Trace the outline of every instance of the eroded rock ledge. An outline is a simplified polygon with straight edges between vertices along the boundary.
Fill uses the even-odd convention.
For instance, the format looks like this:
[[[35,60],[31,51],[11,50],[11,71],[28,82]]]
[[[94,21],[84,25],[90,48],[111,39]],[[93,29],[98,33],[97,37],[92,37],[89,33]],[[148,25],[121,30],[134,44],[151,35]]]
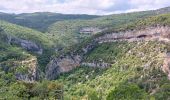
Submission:
[[[68,56],[65,56],[61,57],[63,56],[56,58],[55,58],[47,65],[46,74],[46,78],[51,80],[57,78],[57,76],[61,73],[67,72],[78,66],[80,66],[81,58],[81,56],[77,55],[66,55]]]
[[[20,61],[15,61],[17,60],[12,61],[8,62],[10,61],[1,62],[0,65],[5,72],[7,73],[11,71],[13,72],[17,80],[19,80],[27,82],[33,82],[39,79],[39,75],[38,68],[37,58],[33,56],[31,57],[30,57],[24,60]],[[9,65],[11,66],[13,67],[9,67]]]
[[[102,62],[82,62],[81,65],[86,66],[92,67],[95,68],[102,68],[102,69],[106,68],[111,67],[111,64],[110,63]]]
[[[4,32],[2,31],[4,30],[0,30],[0,32],[1,38],[0,36],[1,41],[2,41],[9,44],[10,45],[17,45],[26,50],[32,52],[39,54],[42,54],[43,52],[43,50],[41,46],[34,42],[29,40],[23,39],[16,37],[10,35]]]
[[[49,64],[47,65],[46,70],[46,78],[50,80],[56,79],[58,75],[60,75],[62,73],[68,72],[77,67],[80,66],[83,59],[83,56],[90,51],[97,45],[95,44],[97,43],[93,42],[86,45],[86,46],[81,49],[79,53],[74,52],[64,55],[60,55],[60,56],[55,58],[51,60]]]
[[[129,31],[116,33],[112,33],[106,34],[95,39],[95,41],[97,41],[99,43],[111,42],[120,41],[129,41],[127,42],[141,41],[145,40],[146,41],[156,40],[160,41],[169,42],[170,34],[170,27],[166,26],[158,26],[156,27],[149,27],[144,29],[138,30]]]
[[[92,43],[90,43],[83,48],[82,48],[80,53],[78,54],[76,54],[72,53],[72,55],[68,54],[68,55],[57,57],[59,58],[55,58],[47,65],[46,72],[46,78],[50,80],[52,80],[56,78],[59,74],[70,71],[71,70],[78,66],[83,64],[84,65],[92,67],[97,67],[102,68],[103,66],[100,66],[100,64],[97,65],[90,62],[86,63],[82,63],[83,61],[83,59],[82,59],[84,55],[92,50],[97,44],[109,42],[122,41],[132,42],[137,41],[153,41],[170,42],[169,37],[170,39],[170,27],[166,26],[157,26],[155,27],[149,27],[144,29],[138,30],[127,31],[123,32],[115,33],[104,34],[103,36],[100,36],[94,39]],[[106,67],[105,65],[109,65],[107,66],[111,65],[106,63],[104,64],[104,67]]]
[[[16,37],[9,34],[5,33],[3,29],[2,30],[0,26],[0,37],[1,41],[2,41],[9,44],[10,45],[17,45],[26,50],[32,52],[39,54],[42,54],[43,52],[43,47],[42,49],[41,45],[39,45],[36,43],[32,41]]]
[[[31,41],[18,38],[10,37],[8,43],[11,44],[19,45],[19,46],[28,51],[30,51],[38,54],[42,54],[43,53],[43,49],[35,43]]]

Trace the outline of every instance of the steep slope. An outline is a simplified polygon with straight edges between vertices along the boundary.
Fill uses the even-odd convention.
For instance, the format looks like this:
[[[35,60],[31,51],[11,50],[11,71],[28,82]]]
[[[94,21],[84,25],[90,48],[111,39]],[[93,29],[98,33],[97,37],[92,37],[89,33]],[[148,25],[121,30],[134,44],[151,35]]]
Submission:
[[[57,39],[55,33],[46,34],[27,28],[6,22],[0,20],[0,90],[0,98],[5,99],[31,99],[35,100],[44,99],[57,99],[61,100],[63,99],[68,100],[72,99],[79,100],[83,99],[96,100],[112,100],[116,99],[125,100],[147,99],[162,100],[169,100],[169,92],[170,82],[169,78],[170,74],[169,62],[170,40],[170,28],[169,23],[170,14],[166,14],[144,18],[151,15],[146,12],[138,12],[136,13],[124,14],[111,16],[109,21],[104,17],[96,19],[83,21],[81,19],[79,25],[74,21],[65,21],[66,25],[66,29],[63,32],[70,35],[62,36],[66,34],[59,34]],[[34,82],[34,80],[41,79],[41,74],[39,68],[46,72],[44,79],[53,80],[55,81],[45,81],[41,80],[38,82]],[[81,33],[77,35],[75,28],[79,27],[78,33]],[[59,46],[68,48],[59,50]],[[156,13],[164,13],[164,9],[162,11]],[[74,34],[68,32],[70,29]],[[46,69],[43,67],[48,63]],[[80,42],[82,42],[78,45],[73,45]],[[61,27],[65,27],[63,23]],[[65,45],[66,43],[70,43],[69,45]],[[142,18],[146,19],[138,20]],[[71,29],[67,28],[71,26]],[[76,35],[77,39],[74,39]],[[66,39],[68,41],[62,41]],[[151,14],[153,14],[154,10]]]
[[[148,18],[124,25],[118,28],[114,28],[111,30],[105,31],[101,34],[96,36],[85,42],[79,46],[73,47],[72,51],[60,55],[55,58],[48,64],[46,72],[47,78],[52,79],[57,78],[57,81],[63,82],[64,86],[65,94],[65,99],[89,99],[100,100],[102,99],[113,100],[114,98],[135,100],[138,99],[150,99],[163,100],[169,99],[169,91],[168,87],[170,86],[169,75],[169,64],[167,56],[169,53],[169,45],[170,41],[169,36],[170,32],[169,23],[169,14],[165,14]],[[76,58],[79,58],[79,62],[76,62]],[[67,61],[67,66],[63,65]],[[80,66],[82,67],[75,67]]]
[[[24,49],[30,53],[38,58],[38,61],[41,68],[42,66],[42,70],[44,70],[44,68],[49,61],[51,57],[55,52],[55,47],[54,43],[53,38],[43,33],[27,28],[13,24],[7,22],[1,21],[0,22],[0,27],[3,32],[4,36],[3,38],[6,44],[8,44],[20,47]]]
[[[19,35],[18,37],[12,32],[8,34],[5,32],[8,32],[3,29],[9,27],[10,24],[8,22],[7,26],[2,28],[0,32],[0,91],[0,99],[16,100],[32,98],[34,97],[35,100],[49,97],[44,94],[50,95],[51,98],[62,98],[62,93],[57,95],[57,96],[53,94],[56,90],[62,91],[62,84],[54,82],[45,81],[41,82],[37,81],[42,79],[42,72],[38,69],[40,69],[37,59],[37,54],[35,57],[33,52],[32,54],[31,51],[27,52],[25,48],[21,48],[22,46],[9,43],[9,38],[11,35],[12,39],[14,35],[16,37],[14,38],[19,38]],[[18,27],[21,31],[19,32],[24,32],[23,30],[24,30],[24,27],[19,28],[19,26],[11,25],[16,28],[11,28],[14,29],[18,29]],[[26,32],[24,33],[21,34],[23,35],[28,32]],[[27,29],[25,29],[25,30],[29,30]],[[61,97],[58,96],[61,95]]]
[[[98,44],[106,42],[126,41],[132,42],[135,41],[144,41],[142,40],[148,41],[152,41],[156,40],[159,41],[168,42],[169,36],[169,31],[170,31],[168,26],[164,26],[166,25],[170,25],[168,24],[169,18],[169,14],[164,14],[166,15],[161,15],[149,18],[144,19],[146,20],[141,20],[136,22],[124,25],[123,25],[117,29],[118,28],[112,30],[108,29],[110,30],[105,31],[101,34],[97,35],[92,38],[89,39],[78,46],[77,45],[70,48],[70,52],[68,49],[68,52],[64,52],[64,54],[61,54],[60,52],[60,56],[58,56],[51,61],[47,68],[50,68],[45,71],[50,74],[49,77],[53,76],[52,74],[54,73],[56,74],[58,73],[53,72],[55,69],[51,69],[55,65],[55,66],[55,68],[62,67],[62,65],[60,65],[59,66],[58,61],[62,61],[61,62],[66,58],[71,59],[76,62],[77,61],[82,62],[82,57],[92,50]],[[149,23],[153,20],[155,20],[156,17],[157,22],[153,23]],[[74,69],[74,62],[72,65],[70,62],[70,67],[71,65]],[[48,72],[48,70],[52,70],[53,71],[51,72]],[[157,20],[162,18],[163,16],[163,20]],[[76,60],[77,58],[77,57],[81,60]],[[145,22],[148,24],[143,24]],[[161,25],[156,25],[159,24]],[[165,16],[165,20],[164,18]],[[161,23],[163,24],[160,24]],[[117,31],[114,31],[115,30]],[[55,77],[55,74],[54,76]]]
[[[82,65],[87,65],[93,67],[97,67],[104,68],[111,65],[111,63],[114,58],[115,57],[111,57],[106,55],[101,55],[98,59],[90,58],[92,57],[85,59],[84,56],[85,56],[93,50],[98,44],[107,43],[117,42],[124,41],[129,42],[152,41],[156,41],[165,43],[169,43],[169,41],[170,41],[168,37],[169,37],[170,28],[167,26],[158,26],[156,27],[149,27],[141,29],[121,32],[121,31],[118,33],[108,33],[95,38],[93,40],[89,41],[82,46],[78,47],[73,47],[73,51],[67,52],[66,54],[62,54],[53,59],[48,65],[46,71],[48,80],[49,79],[55,79],[60,73],[67,72],[73,69],[77,66]],[[109,59],[104,59],[101,57],[105,57],[107,56],[108,58]],[[91,62],[87,61],[90,60],[91,60]],[[118,52],[113,52],[116,53]],[[104,50],[103,52],[105,52]],[[96,56],[98,56],[97,54]],[[95,56],[95,53],[94,54]]]
[[[36,57],[31,55],[23,49],[17,46],[13,45],[13,46],[9,44],[6,42],[7,38],[5,32],[1,30],[0,33],[0,71],[2,71],[1,75],[1,79],[3,77],[7,77],[8,75],[12,75],[8,77],[10,81],[11,80],[14,79],[25,81],[34,81],[38,79],[38,66],[37,59]]]
[[[121,28],[118,29],[122,30],[129,30],[138,29],[150,26],[154,26],[158,25],[167,26],[168,25],[169,27],[170,23],[170,14],[169,13],[167,14],[163,14],[151,17],[145,18],[147,19],[139,20],[131,23],[125,24],[127,25],[122,25]],[[114,28],[112,31],[115,30]]]
[[[73,98],[82,99],[92,99],[99,100],[104,99],[108,96],[109,100],[113,100],[113,98],[127,99],[127,98],[132,100],[139,99],[145,99],[154,98],[160,100],[169,98],[168,93],[164,87],[169,85],[170,81],[167,79],[167,75],[163,72],[161,68],[163,60],[163,52],[165,52],[165,45],[155,41],[153,42],[138,42],[130,43],[124,42],[110,43],[106,43],[98,45],[96,49],[92,50],[92,52],[87,56],[94,59],[90,60],[92,62],[99,59],[106,59],[111,61],[112,65],[106,69],[95,68],[86,66],[83,66],[74,70],[69,73],[60,76],[58,80],[65,83],[65,88],[65,99]],[[120,94],[113,94],[118,92],[123,91],[119,97]],[[123,89],[129,89],[126,93]],[[133,86],[135,86],[136,88],[133,89]],[[134,84],[132,86],[129,84]],[[138,91],[140,93],[135,93]]]
[[[169,13],[170,11],[169,7],[160,9],[156,10],[150,11],[137,12],[121,14],[117,14],[105,16],[97,18],[90,20],[77,20],[71,21],[73,20],[65,21],[60,21],[55,23],[48,28],[48,33],[49,33],[57,38],[58,42],[59,42],[60,46],[65,47],[71,46],[80,42],[85,39],[103,31],[107,30],[111,28],[118,28],[124,24],[128,24],[126,23],[137,21],[137,20],[145,18],[151,16],[156,16],[154,15]]]
[[[46,35],[42,33],[31,29],[16,25],[17,24],[12,24],[1,20],[0,23],[0,25],[1,29],[2,29],[8,34],[12,36],[17,37],[23,39],[32,41],[42,46],[42,47],[45,46],[43,47],[48,46],[52,46],[53,44],[51,40],[50,42],[49,38],[51,38]]]
[[[30,46],[30,41],[34,41],[35,44],[40,44],[43,49],[43,53],[45,53],[44,50],[45,47],[50,47],[51,42],[45,42],[47,41],[42,39],[47,39],[45,35],[42,33],[36,31],[12,24],[4,22],[0,24],[1,27],[0,32],[0,91],[0,99],[17,100],[24,99],[33,98],[37,100],[47,97],[49,97],[44,94],[50,95],[51,98],[62,98],[62,93],[57,95],[57,96],[53,94],[56,90],[62,91],[62,84],[47,81],[39,82],[39,80],[42,80],[43,75],[41,70],[40,69],[41,67],[37,60],[37,55],[40,61],[43,54],[34,54],[32,50],[28,52],[28,50],[27,49],[22,47],[23,46],[29,46],[27,45],[23,45],[17,44],[15,44],[19,42],[13,43],[12,39],[17,40],[22,40],[21,44],[24,44],[26,40],[28,40]],[[36,38],[30,38],[32,37],[37,37],[37,40],[33,40]],[[50,59],[50,57],[46,59]],[[61,97],[58,96],[61,95]],[[28,37],[23,37],[26,36]],[[45,43],[40,43],[43,42]]]
[[[4,20],[9,22],[12,23],[27,27],[35,29],[39,31],[45,32],[48,27],[55,22],[65,20],[83,19],[91,19],[99,17],[100,16],[90,15],[74,15],[68,14],[70,15],[64,14],[53,13],[47,12],[37,12],[35,13],[28,13],[18,14],[14,14],[0,13],[0,20]]]

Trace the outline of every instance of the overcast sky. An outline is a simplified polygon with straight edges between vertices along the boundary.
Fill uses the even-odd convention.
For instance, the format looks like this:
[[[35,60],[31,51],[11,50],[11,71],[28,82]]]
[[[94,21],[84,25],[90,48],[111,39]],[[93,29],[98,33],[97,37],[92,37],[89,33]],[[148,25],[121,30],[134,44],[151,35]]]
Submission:
[[[136,11],[140,11],[147,10],[156,9],[164,7],[170,6],[170,0],[0,0],[0,12],[17,13],[23,13],[42,12],[53,12],[69,14],[90,14],[103,15],[117,13],[129,12]]]

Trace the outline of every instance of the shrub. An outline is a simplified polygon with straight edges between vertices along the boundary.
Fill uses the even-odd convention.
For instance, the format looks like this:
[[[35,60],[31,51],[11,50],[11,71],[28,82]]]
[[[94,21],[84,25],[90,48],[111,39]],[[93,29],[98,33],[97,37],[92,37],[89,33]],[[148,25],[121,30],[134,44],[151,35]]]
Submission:
[[[124,84],[126,85],[121,85],[118,87],[117,87],[112,91],[111,91],[107,97],[107,100],[135,100],[142,99],[146,99],[147,96],[144,90],[140,89],[137,85],[133,84]]]

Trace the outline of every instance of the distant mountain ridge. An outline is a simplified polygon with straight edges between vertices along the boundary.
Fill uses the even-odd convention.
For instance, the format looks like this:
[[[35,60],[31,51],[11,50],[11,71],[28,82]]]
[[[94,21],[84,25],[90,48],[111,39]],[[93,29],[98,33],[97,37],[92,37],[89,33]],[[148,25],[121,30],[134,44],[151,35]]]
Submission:
[[[162,8],[154,11],[158,14],[163,14],[168,12],[169,14],[170,12],[170,7],[164,7],[166,8]]]
[[[0,20],[4,20],[14,24],[16,24],[30,28],[35,29],[42,32],[46,32],[48,27],[52,24],[58,21],[69,20],[78,20],[76,19],[83,20],[81,19],[86,20],[88,20],[96,18],[100,18],[112,16],[118,16],[123,14],[125,13],[120,14],[116,14],[101,16],[95,15],[79,14],[63,14],[59,13],[45,12],[26,13],[16,14],[12,14],[1,12],[0,13]],[[170,7],[165,7],[167,8],[163,8],[155,10],[143,11],[143,13],[147,13],[147,15],[155,15],[169,13],[170,11]],[[130,12],[133,13],[135,12]]]
[[[39,31],[45,32],[47,27],[53,23],[59,21],[66,20],[83,19],[91,19],[99,17],[100,16],[94,15],[82,15],[76,14],[78,15],[68,14],[53,13],[49,12],[36,12],[34,13],[28,13],[16,14],[0,13],[0,20],[4,20],[14,24],[16,24],[30,28],[35,29]]]

